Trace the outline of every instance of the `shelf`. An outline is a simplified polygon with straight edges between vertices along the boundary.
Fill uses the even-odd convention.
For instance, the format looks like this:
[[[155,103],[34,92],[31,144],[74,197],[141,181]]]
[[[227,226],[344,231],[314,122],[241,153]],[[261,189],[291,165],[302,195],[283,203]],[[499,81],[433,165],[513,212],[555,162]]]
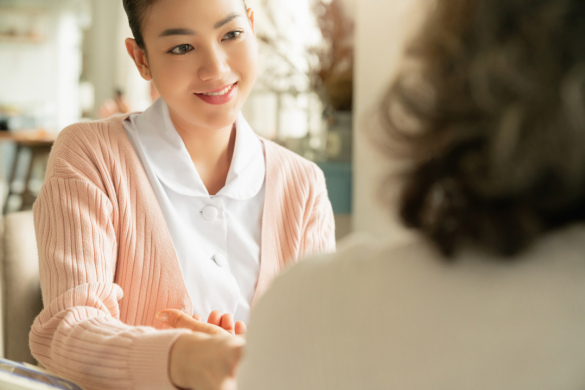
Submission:
[[[0,5],[0,12],[4,14],[9,14],[7,13],[16,14],[26,14],[35,16],[36,15],[45,15],[49,8],[41,6],[21,5],[15,4],[13,5]]]
[[[41,43],[46,40],[45,36],[48,20],[48,15],[45,9],[39,8],[33,8],[17,6],[9,7],[4,7],[0,6],[0,43],[35,44]]]
[[[0,35],[0,43],[18,43],[37,44],[45,42],[45,38],[43,37],[38,37],[18,36],[4,35]]]

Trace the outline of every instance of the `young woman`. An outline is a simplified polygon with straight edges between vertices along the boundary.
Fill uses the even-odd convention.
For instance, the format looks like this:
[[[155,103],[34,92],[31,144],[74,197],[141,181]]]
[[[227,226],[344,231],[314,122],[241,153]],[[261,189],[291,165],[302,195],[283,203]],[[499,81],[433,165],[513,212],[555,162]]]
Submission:
[[[569,0],[446,0],[432,2],[432,12],[418,39],[409,50],[409,66],[395,82],[384,105],[393,152],[406,145],[409,158],[400,205],[403,222],[421,233],[414,243],[400,247],[360,239],[319,261],[301,262],[276,280],[252,313],[244,363],[240,369],[239,390],[449,389],[454,390],[515,389],[585,389],[585,151],[585,2]]]
[[[335,248],[333,217],[322,172],[313,164],[256,135],[239,113],[256,79],[257,45],[254,33],[254,13],[240,0],[123,0],[134,36],[125,44],[143,78],[153,81],[161,97],[146,111],[68,127],[59,136],[51,156],[44,186],[34,207],[44,309],[33,325],[30,338],[32,353],[46,367],[90,389],[103,388],[111,389],[222,388],[228,385],[243,340],[229,333],[243,333],[250,308],[278,272],[303,254],[330,251]],[[183,326],[170,318],[177,310],[209,322],[190,321],[187,329],[169,329]]]

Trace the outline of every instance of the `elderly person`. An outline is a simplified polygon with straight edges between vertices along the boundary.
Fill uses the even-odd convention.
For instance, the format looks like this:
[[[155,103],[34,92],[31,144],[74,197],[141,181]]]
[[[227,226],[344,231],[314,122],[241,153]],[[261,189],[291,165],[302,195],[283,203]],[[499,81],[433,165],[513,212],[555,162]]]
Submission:
[[[585,45],[585,2],[568,0],[438,0],[408,52],[410,65],[394,82],[383,104],[389,146],[408,158],[399,208],[403,222],[419,233],[415,242],[398,248],[358,238],[333,255],[322,255],[314,261],[302,262],[278,278],[252,314],[244,360],[239,375],[239,390],[460,389],[585,389]]]

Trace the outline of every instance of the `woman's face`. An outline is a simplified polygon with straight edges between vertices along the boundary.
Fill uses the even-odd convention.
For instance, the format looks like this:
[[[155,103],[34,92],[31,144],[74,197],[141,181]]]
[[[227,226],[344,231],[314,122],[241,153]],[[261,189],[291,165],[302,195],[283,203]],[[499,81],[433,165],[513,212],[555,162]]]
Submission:
[[[161,96],[168,105],[173,121],[182,125],[213,129],[224,128],[233,124],[255,82],[257,65],[257,44],[253,27],[253,14],[251,10],[245,10],[242,0],[160,0],[153,5],[143,20],[142,30],[145,45],[148,74],[153,80]]]

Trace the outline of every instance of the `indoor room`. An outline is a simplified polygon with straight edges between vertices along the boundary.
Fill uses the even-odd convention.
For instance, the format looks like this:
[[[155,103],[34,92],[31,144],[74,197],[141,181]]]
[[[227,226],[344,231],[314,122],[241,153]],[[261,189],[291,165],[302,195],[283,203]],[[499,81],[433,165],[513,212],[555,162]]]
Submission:
[[[585,54],[585,4],[565,0],[0,0],[0,367],[0,388],[14,389],[420,389],[583,389],[585,303],[582,279],[585,232]]]

